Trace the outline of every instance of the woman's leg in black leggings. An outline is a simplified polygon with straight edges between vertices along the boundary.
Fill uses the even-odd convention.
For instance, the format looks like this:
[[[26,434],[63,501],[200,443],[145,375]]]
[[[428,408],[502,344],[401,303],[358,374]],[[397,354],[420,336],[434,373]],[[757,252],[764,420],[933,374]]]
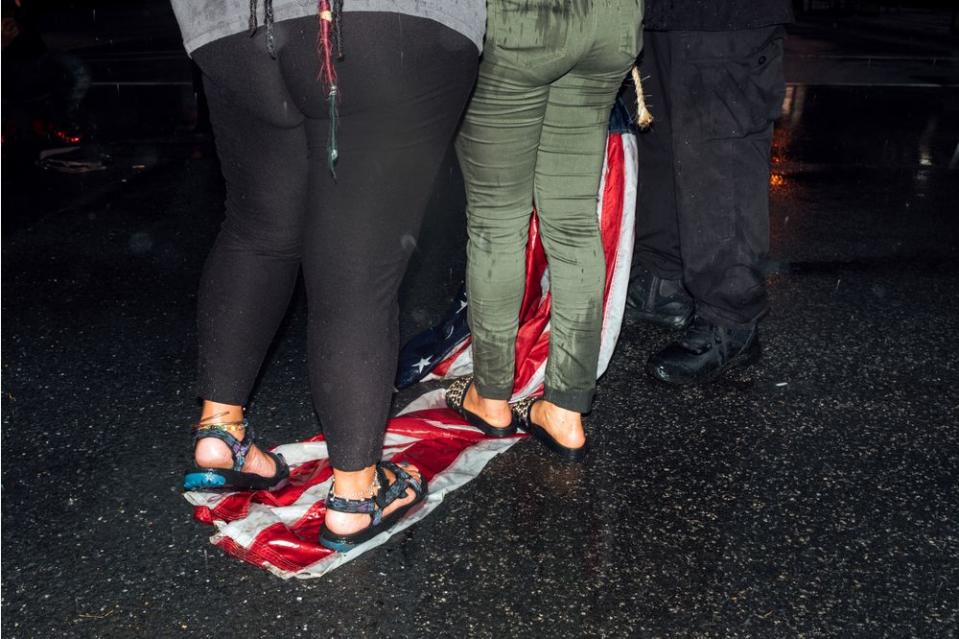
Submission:
[[[416,239],[435,176],[457,124],[475,78],[477,53],[470,40],[435,22],[396,14],[360,12],[345,15],[344,32],[349,33],[346,59],[338,62],[340,159],[334,181],[325,162],[329,124],[325,90],[316,78],[316,19],[290,20],[277,24],[278,60],[248,51],[262,49],[260,38],[229,37],[207,57],[202,49],[195,54],[211,85],[211,114],[228,190],[227,220],[206,269],[200,300],[201,396],[236,405],[244,403],[286,307],[301,259],[309,302],[311,383],[315,405],[329,444],[339,491],[356,478],[356,497],[369,490],[373,465],[380,457],[397,355],[397,291]]]
[[[216,143],[226,187],[226,217],[203,272],[198,299],[199,359],[199,395],[206,400],[235,405],[246,404],[265,355],[288,306],[300,266],[308,180],[308,164],[304,116],[293,106],[278,64],[263,49],[262,37],[252,38],[243,34],[220,40],[198,50],[194,57],[202,68]]]
[[[304,117],[292,105],[278,63],[265,52],[263,33],[252,39],[244,33],[203,46],[194,56],[203,71],[214,133],[226,186],[226,218],[204,268],[198,302],[199,358],[199,396],[204,399],[200,423],[243,423],[243,411],[265,355],[289,302],[300,266],[308,168]],[[201,468],[229,468],[234,461],[226,443],[208,437],[197,442],[194,459]],[[247,455],[243,470],[269,477],[275,473],[274,462],[255,447]],[[237,425],[233,434],[242,439],[244,430]]]
[[[334,469],[351,471],[366,468],[380,459],[396,366],[398,346],[398,289],[416,242],[424,212],[438,170],[476,78],[477,50],[466,38],[433,21],[395,14],[362,12],[345,14],[346,59],[337,63],[340,93],[339,158],[334,181],[325,162],[328,127],[323,89],[309,72],[314,66],[315,29],[295,32],[287,46],[292,55],[283,61],[284,73],[299,107],[308,117],[306,128],[310,149],[309,201],[303,249],[303,266],[309,305],[310,373],[314,401],[322,422]],[[292,63],[306,61],[305,68]]]

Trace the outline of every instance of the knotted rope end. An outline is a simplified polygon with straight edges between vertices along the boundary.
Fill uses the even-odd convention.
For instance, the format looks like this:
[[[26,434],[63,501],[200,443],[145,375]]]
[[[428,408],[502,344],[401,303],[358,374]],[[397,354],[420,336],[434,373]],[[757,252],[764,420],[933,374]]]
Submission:
[[[634,83],[636,96],[637,110],[636,119],[635,123],[640,130],[645,130],[651,125],[654,119],[652,114],[646,104],[641,79],[640,72],[638,66],[634,65],[631,70],[632,78]]]

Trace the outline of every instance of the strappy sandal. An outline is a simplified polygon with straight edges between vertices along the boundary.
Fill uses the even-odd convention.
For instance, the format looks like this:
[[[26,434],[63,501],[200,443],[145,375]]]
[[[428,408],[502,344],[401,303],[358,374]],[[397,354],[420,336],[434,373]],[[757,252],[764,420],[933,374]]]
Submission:
[[[397,522],[412,508],[424,500],[428,491],[427,481],[423,478],[417,479],[397,464],[387,461],[379,461],[375,468],[376,476],[375,493],[372,497],[364,499],[347,499],[334,495],[335,485],[331,485],[326,501],[326,508],[333,511],[354,514],[368,514],[371,518],[370,526],[352,534],[339,534],[329,530],[324,521],[319,536],[319,541],[324,547],[341,552],[346,552],[358,545],[371,539]],[[384,510],[391,504],[405,495],[408,488],[412,488],[416,497],[409,503],[399,507],[388,515],[383,515]],[[390,484],[383,469],[391,470],[396,478]]]
[[[268,490],[279,487],[289,476],[289,467],[282,455],[266,451],[262,451],[273,460],[275,465],[275,474],[271,477],[242,471],[247,455],[255,439],[254,434],[247,424],[246,420],[241,421],[207,424],[199,424],[193,428],[194,444],[200,440],[212,437],[225,442],[230,448],[233,461],[233,469],[196,467],[185,472],[183,486],[185,490],[225,489],[248,490]],[[242,427],[244,434],[242,441],[236,437]]]
[[[562,445],[541,426],[533,422],[531,416],[531,411],[534,404],[544,399],[541,397],[531,397],[510,404],[515,417],[519,422],[521,428],[566,460],[571,461],[580,461],[585,457],[588,442],[581,447],[573,448]]]
[[[470,425],[475,427],[482,431],[486,436],[496,438],[508,437],[517,434],[517,421],[515,415],[511,415],[511,421],[509,425],[502,427],[495,426],[487,422],[480,416],[465,408],[464,403],[467,392],[473,381],[473,375],[468,375],[455,380],[446,391],[446,402],[449,408],[454,410],[464,417]]]

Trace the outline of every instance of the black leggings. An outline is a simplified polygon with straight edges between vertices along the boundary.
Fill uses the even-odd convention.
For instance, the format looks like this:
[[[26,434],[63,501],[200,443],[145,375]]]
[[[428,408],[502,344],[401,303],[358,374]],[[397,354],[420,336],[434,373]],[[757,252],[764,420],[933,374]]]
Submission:
[[[345,472],[370,466],[380,458],[398,352],[398,288],[414,246],[436,173],[452,138],[476,76],[477,50],[468,38],[434,21],[393,13],[356,12],[344,14],[345,59],[337,62],[340,95],[339,156],[334,181],[327,166],[328,112],[325,90],[317,79],[316,18],[305,18],[276,23],[277,59],[266,52],[263,30],[253,38],[243,33],[210,43],[193,54],[202,71],[217,147],[226,184],[226,218],[206,264],[199,291],[199,394],[203,399],[240,406],[246,403],[267,351],[286,310],[301,266],[307,291],[309,320],[309,361],[312,396],[328,443],[332,466]]]

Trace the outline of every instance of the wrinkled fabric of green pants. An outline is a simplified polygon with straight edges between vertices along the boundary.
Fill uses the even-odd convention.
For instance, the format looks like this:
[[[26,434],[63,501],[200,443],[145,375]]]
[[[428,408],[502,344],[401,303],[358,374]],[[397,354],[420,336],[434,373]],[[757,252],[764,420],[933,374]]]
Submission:
[[[487,37],[476,88],[457,141],[457,151],[466,184],[469,245],[467,276],[475,381],[479,394],[492,399],[509,399],[513,388],[515,343],[525,278],[525,255],[531,211],[535,203],[549,266],[552,299],[550,345],[544,398],[570,411],[588,412],[594,395],[600,342],[605,266],[596,209],[610,111],[621,84],[642,48],[643,0],[489,0]]]

